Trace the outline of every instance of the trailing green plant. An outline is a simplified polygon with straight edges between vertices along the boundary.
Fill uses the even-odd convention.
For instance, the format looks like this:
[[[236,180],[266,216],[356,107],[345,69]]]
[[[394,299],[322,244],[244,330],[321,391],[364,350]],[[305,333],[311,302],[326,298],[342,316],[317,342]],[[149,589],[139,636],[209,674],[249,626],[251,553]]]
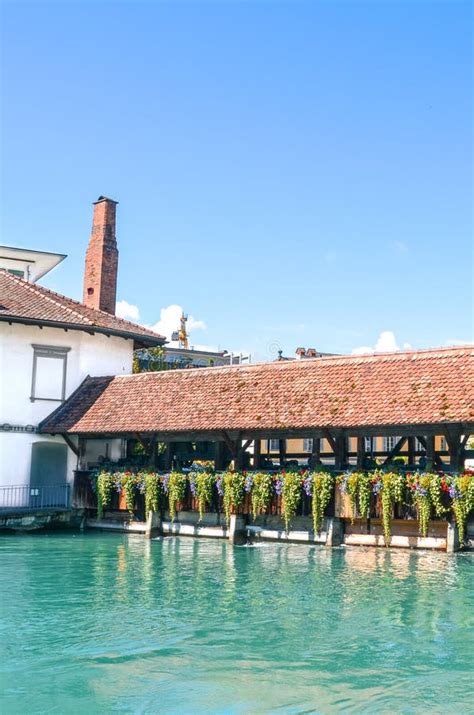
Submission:
[[[222,474],[223,503],[227,526],[229,525],[232,511],[232,506],[235,510],[243,503],[245,495],[245,475],[240,472],[232,471],[228,471]]]
[[[113,474],[103,471],[97,476],[96,488],[97,492],[97,515],[98,519],[102,518],[105,509],[110,505],[112,497],[116,485]]]
[[[126,472],[120,475],[121,487],[125,495],[125,499],[127,508],[130,513],[134,515],[135,506],[135,502],[138,484],[136,475],[129,472]]]
[[[145,510],[147,517],[150,512],[157,512],[159,509],[160,494],[161,490],[160,485],[160,479],[159,475],[153,472],[146,472],[141,474],[145,489]]]
[[[468,515],[474,508],[474,475],[470,474],[464,474],[453,478],[449,489],[449,493],[452,499],[452,503],[451,507],[453,512],[458,530],[460,543],[463,544],[465,540],[465,528]]]
[[[369,518],[370,514],[372,487],[370,475],[366,473],[358,473],[358,479],[357,490],[359,513],[362,518]]]
[[[359,493],[360,478],[364,475],[362,473],[347,471],[337,477],[337,480],[341,493],[348,495],[350,504],[351,514],[351,522],[352,524],[357,513],[357,508]]]
[[[378,482],[381,486],[380,490],[382,507],[382,516],[385,544],[388,547],[391,541],[391,522],[394,503],[402,501],[403,493],[402,475],[392,472],[383,472],[376,476],[379,477]]]
[[[425,537],[427,536],[432,506],[430,494],[430,489],[431,475],[427,473],[418,476],[413,493],[413,497],[417,508],[419,529],[420,534]]]
[[[285,531],[288,532],[291,520],[295,515],[301,500],[302,494],[302,476],[298,473],[288,472],[281,475],[282,485],[281,492],[282,500],[281,507],[285,525]]]
[[[173,470],[169,475],[167,482],[168,497],[169,505],[169,512],[171,521],[173,521],[176,515],[177,504],[184,499],[186,487],[187,478],[185,474]]]
[[[447,491],[447,486],[444,478],[437,474],[429,474],[429,484],[428,489],[432,507],[436,516],[439,517],[446,515],[450,510],[444,506],[442,502],[442,495],[443,491]],[[443,490],[443,484],[445,487]]]
[[[215,484],[215,476],[213,473],[206,471],[199,471],[194,473],[195,485],[195,494],[198,501],[199,515],[199,519],[202,520],[206,507],[212,502],[213,492]]]
[[[252,515],[254,520],[259,513],[266,511],[273,497],[273,481],[271,473],[259,472],[253,475],[253,480],[251,494]]]
[[[314,532],[320,533],[324,515],[333,493],[335,480],[332,474],[325,472],[316,472],[312,474],[312,505],[313,527]]]

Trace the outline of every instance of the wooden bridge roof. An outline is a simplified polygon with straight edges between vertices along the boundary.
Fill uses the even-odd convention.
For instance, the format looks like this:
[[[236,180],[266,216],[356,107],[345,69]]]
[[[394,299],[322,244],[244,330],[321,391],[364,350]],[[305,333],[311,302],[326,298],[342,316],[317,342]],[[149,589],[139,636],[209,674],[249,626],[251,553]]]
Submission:
[[[252,365],[179,370],[112,377],[88,377],[71,397],[42,422],[39,430],[45,433],[73,433],[81,435],[155,433],[170,439],[211,439],[223,431],[244,436],[315,433],[329,429],[344,429],[354,434],[389,433],[391,428],[402,434],[401,428],[422,425],[426,428],[455,425],[474,432],[474,346],[360,356],[333,357]]]

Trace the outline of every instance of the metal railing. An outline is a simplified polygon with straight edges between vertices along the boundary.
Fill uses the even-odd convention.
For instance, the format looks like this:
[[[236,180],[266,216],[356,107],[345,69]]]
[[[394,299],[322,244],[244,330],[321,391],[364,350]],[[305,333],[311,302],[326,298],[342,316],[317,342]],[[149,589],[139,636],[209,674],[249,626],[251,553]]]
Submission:
[[[68,509],[70,505],[70,484],[57,485],[34,487],[27,485],[15,485],[0,487],[0,512],[16,510],[28,510],[35,511],[44,509],[61,508]]]

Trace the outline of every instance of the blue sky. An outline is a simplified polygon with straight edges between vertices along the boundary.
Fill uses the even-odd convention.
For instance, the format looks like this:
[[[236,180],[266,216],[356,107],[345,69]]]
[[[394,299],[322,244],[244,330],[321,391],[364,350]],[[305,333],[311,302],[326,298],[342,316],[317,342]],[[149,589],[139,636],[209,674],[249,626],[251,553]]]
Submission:
[[[81,299],[83,263],[90,230],[93,201],[102,193],[118,200],[119,281],[118,298],[138,308],[141,322],[156,325],[162,309],[176,303],[196,319],[191,342],[250,352],[262,359],[273,357],[278,347],[291,354],[298,345],[339,352],[375,345],[381,332],[392,331],[399,346],[427,347],[472,339],[472,86],[471,3],[454,0],[442,2],[86,2],[6,2],[2,6],[2,243],[67,253],[69,258],[43,281],[47,287]]]

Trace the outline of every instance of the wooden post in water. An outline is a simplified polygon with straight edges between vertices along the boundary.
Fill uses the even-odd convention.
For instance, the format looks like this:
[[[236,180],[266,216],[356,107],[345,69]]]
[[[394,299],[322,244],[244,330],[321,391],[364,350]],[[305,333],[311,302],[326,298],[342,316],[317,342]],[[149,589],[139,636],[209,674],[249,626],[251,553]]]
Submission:
[[[247,540],[246,536],[245,523],[245,517],[241,515],[232,514],[230,518],[229,535],[229,542],[233,545],[241,545],[245,544]]]
[[[161,518],[159,513],[151,510],[148,514],[147,518],[145,534],[146,538],[150,539],[162,534]]]

